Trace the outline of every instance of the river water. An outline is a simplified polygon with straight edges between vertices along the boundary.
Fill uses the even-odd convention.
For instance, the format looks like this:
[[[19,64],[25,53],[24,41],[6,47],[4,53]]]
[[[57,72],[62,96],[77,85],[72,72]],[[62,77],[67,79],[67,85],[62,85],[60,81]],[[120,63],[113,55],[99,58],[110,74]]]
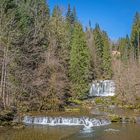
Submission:
[[[102,126],[97,126],[90,128],[86,128],[83,126],[56,126],[36,125],[27,125],[25,129],[17,130],[5,128],[0,128],[0,140],[140,140],[140,124],[129,124],[123,123],[125,124],[117,123],[113,123],[108,125]]]

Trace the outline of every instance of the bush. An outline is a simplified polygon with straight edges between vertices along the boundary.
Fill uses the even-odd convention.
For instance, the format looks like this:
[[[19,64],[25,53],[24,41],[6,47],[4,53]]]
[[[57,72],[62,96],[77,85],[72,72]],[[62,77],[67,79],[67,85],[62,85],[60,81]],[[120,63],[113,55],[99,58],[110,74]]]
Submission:
[[[117,98],[121,101],[123,105],[127,104],[131,104],[133,105],[138,103],[140,101],[138,100],[140,97],[140,91],[139,93],[140,89],[140,64],[136,62],[130,62],[124,63],[119,60],[114,63],[114,78],[116,86],[116,88]]]

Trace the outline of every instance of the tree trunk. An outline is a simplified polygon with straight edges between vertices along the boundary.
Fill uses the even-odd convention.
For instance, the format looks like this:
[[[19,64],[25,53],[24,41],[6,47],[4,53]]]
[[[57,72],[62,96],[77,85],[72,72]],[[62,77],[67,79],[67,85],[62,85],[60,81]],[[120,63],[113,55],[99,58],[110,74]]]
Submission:
[[[2,72],[1,79],[1,96],[3,103],[4,108],[6,108],[6,97],[7,99],[6,89],[7,75],[7,61],[8,49],[9,48],[5,47],[4,48],[3,62],[2,65],[2,70],[1,74]]]

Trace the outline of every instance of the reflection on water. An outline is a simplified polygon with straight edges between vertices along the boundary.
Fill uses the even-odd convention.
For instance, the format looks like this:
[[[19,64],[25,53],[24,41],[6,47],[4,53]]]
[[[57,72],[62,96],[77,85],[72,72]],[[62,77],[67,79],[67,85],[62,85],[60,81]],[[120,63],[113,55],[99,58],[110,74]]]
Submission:
[[[27,126],[25,129],[21,130],[14,130],[6,128],[0,128],[0,140],[140,140],[140,124],[113,124],[106,126],[94,127],[90,129],[87,129],[81,126],[39,126],[40,125],[32,126]]]

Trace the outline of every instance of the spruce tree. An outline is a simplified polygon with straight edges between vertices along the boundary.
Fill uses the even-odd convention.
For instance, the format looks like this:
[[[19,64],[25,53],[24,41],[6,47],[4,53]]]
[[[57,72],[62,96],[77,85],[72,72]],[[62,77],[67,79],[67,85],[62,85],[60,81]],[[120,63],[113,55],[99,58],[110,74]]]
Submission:
[[[83,31],[82,26],[78,23],[76,24],[75,24],[73,33],[71,45],[70,62],[70,73],[71,85],[72,93],[73,93],[75,98],[81,98],[87,93],[89,86],[88,88],[88,83],[89,65],[89,50],[86,44],[85,35]]]
[[[71,13],[71,24],[74,25],[77,21],[77,17],[76,8],[74,7]]]
[[[71,23],[71,7],[69,3],[68,6],[68,7],[66,15],[66,19],[68,23]]]
[[[137,12],[135,15],[135,16],[132,29],[131,37],[131,41],[134,52],[134,58],[138,60],[139,59],[138,56],[139,58],[140,48],[140,14]]]
[[[104,44],[102,36],[102,32],[99,26],[99,24],[96,24],[95,29],[93,31],[93,35],[95,47],[94,45],[95,48],[96,56],[95,60],[96,58],[94,65],[94,73],[95,73],[94,75],[95,79],[102,79],[103,71],[103,48]]]
[[[111,57],[110,44],[109,39],[106,32],[104,32],[102,33],[103,43],[103,55],[102,60],[103,58],[103,63],[102,67],[103,69],[103,78],[106,79],[111,79],[112,77],[112,70]]]
[[[133,53],[134,53],[133,50],[134,48],[131,47],[130,40],[128,36],[128,35],[124,38],[120,38],[118,41],[118,45],[119,43],[118,47],[120,48],[118,48],[121,54],[121,60],[127,62],[130,58]]]

